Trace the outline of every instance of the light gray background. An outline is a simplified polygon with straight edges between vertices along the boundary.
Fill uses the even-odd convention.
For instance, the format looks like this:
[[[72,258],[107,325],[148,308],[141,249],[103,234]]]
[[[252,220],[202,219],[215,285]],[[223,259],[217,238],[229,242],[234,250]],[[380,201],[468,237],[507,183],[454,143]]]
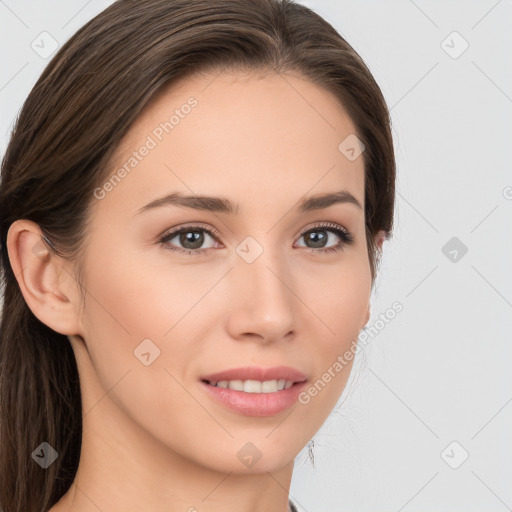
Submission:
[[[306,449],[297,457],[290,495],[303,511],[400,512],[433,511],[498,512],[512,509],[512,351],[510,334],[512,326],[512,174],[511,170],[512,116],[512,1],[312,0],[303,2],[332,23],[365,60],[382,89],[391,110],[398,169],[395,238],[386,244],[368,327],[397,300],[404,309],[381,330],[357,357],[349,382],[338,407],[315,437],[315,467],[310,466]],[[0,110],[0,152],[3,157],[13,119],[47,62],[30,47],[33,40],[45,30],[62,45],[83,24],[113,2],[105,0],[40,1],[0,0]],[[441,250],[452,237],[458,237],[458,247]],[[461,243],[469,250],[462,256]]]

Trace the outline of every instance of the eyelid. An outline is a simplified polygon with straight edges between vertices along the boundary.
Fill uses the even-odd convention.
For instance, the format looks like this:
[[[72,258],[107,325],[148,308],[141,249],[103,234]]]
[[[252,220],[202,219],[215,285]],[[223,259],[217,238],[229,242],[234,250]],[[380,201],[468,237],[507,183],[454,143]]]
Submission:
[[[171,228],[163,232],[158,238],[161,239],[180,232],[186,229],[190,229],[191,230],[195,229],[200,230],[204,229],[206,232],[210,232],[220,239],[221,235],[219,231],[209,225],[200,223],[193,223],[189,223],[181,224],[175,228]]]
[[[344,227],[336,223],[328,222],[317,222],[307,226],[300,232],[299,237],[303,236],[306,233],[316,228],[331,228],[343,231],[347,236],[351,236],[351,233]]]

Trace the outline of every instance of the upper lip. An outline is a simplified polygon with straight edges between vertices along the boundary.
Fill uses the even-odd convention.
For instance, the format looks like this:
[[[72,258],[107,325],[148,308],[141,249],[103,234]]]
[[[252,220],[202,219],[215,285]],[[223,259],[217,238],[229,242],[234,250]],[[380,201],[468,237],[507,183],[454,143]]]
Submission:
[[[267,368],[252,366],[250,367],[244,367],[234,368],[204,376],[200,379],[216,383],[220,381],[241,380],[257,380],[255,381],[285,380],[294,382],[301,382],[307,380],[304,374],[298,370],[287,366],[279,366]]]

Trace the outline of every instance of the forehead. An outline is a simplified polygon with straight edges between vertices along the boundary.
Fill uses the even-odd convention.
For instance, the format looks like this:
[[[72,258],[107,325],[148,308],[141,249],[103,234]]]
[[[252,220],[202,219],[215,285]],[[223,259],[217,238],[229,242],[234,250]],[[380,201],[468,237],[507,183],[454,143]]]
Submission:
[[[227,73],[223,72],[189,77],[159,92],[137,118],[115,152],[110,177],[123,167],[122,180],[114,185],[101,203],[122,201],[127,208],[136,209],[159,193],[175,190],[191,195],[195,193],[231,197],[242,197],[260,209],[283,199],[283,192],[298,199],[304,195],[346,188],[364,205],[364,164],[362,156],[354,160],[348,159],[339,147],[342,142],[356,133],[354,124],[337,98],[325,89],[298,75],[284,74]],[[245,207],[240,199],[242,213]]]

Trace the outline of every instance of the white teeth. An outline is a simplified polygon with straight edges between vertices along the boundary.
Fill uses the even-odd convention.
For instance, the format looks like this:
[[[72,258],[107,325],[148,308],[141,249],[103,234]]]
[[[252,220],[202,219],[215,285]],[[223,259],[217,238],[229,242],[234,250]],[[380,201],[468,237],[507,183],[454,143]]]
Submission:
[[[242,391],[249,393],[270,393],[279,391],[290,388],[293,384],[292,380],[287,382],[284,378],[279,380],[260,381],[252,380],[236,380],[226,381],[210,382],[211,385],[223,388],[228,388],[233,390]]]
[[[228,385],[229,389],[231,389],[239,391],[244,391],[244,382],[241,380],[231,380],[233,381],[228,381]]]
[[[261,381],[247,380],[243,382],[243,390],[244,392],[253,393],[261,393],[262,389],[262,385]]]

